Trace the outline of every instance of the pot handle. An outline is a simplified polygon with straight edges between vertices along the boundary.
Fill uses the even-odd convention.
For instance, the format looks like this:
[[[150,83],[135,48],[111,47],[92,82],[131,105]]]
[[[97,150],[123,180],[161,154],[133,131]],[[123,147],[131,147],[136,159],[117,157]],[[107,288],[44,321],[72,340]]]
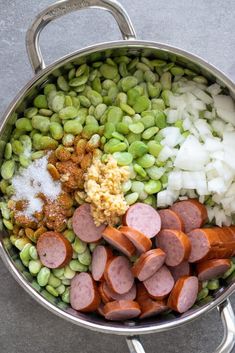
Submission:
[[[224,334],[223,339],[219,346],[218,346],[214,352],[215,353],[228,353],[232,352],[232,350],[235,344],[235,319],[233,310],[231,305],[230,300],[227,299],[221,304],[217,307],[218,311],[219,311],[223,326],[224,330]],[[130,353],[145,353],[144,349],[138,336],[130,336],[126,338],[127,343]]]
[[[94,8],[103,9],[108,11],[112,14],[116,21],[118,25],[122,35],[123,39],[135,39],[136,37],[135,31],[132,24],[130,19],[127,13],[120,3],[114,0],[59,0],[47,8],[37,15],[27,32],[26,37],[26,47],[29,59],[35,74],[46,67],[45,63],[43,59],[39,45],[39,37],[41,32],[46,25],[55,19],[60,17],[71,12],[88,8]]]

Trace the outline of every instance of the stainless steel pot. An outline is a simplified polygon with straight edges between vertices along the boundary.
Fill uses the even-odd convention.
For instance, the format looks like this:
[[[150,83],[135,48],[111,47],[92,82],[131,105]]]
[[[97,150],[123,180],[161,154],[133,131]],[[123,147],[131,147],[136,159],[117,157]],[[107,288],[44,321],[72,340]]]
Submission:
[[[194,55],[177,48],[161,43],[137,40],[131,21],[122,6],[113,0],[60,0],[47,8],[38,15],[27,32],[26,45],[30,62],[36,75],[20,92],[12,102],[1,120],[0,131],[0,156],[2,155],[6,141],[9,139],[14,119],[14,112],[23,110],[26,105],[43,83],[53,78],[53,71],[67,63],[84,59],[90,61],[104,58],[110,56],[129,55],[133,57],[140,54],[149,57],[162,58],[174,61],[183,66],[192,69],[208,78],[213,82],[217,82],[227,88],[228,93],[235,97],[235,86],[233,82],[217,69],[207,62]],[[73,323],[95,331],[127,336],[127,343],[131,353],[145,353],[137,335],[164,331],[181,326],[197,318],[215,308],[219,310],[224,329],[224,338],[214,353],[230,353],[235,343],[235,320],[233,311],[228,298],[235,290],[235,283],[231,283],[218,291],[211,300],[181,315],[172,314],[141,321],[115,322],[109,322],[93,314],[87,315],[63,310],[48,301],[37,292],[33,288],[24,275],[16,267],[13,260],[15,255],[3,245],[4,232],[1,233],[0,254],[7,267],[21,286],[35,299],[53,313]],[[109,11],[115,19],[123,36],[123,40],[97,44],[75,52],[64,57],[46,67],[39,46],[39,36],[42,29],[51,21],[72,11],[81,10],[86,8],[97,8]]]

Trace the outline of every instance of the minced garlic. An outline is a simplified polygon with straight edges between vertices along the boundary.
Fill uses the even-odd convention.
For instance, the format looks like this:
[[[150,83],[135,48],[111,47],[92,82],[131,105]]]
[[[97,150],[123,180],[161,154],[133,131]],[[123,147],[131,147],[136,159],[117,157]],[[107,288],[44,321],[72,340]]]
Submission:
[[[114,225],[118,223],[121,216],[125,213],[128,208],[128,206],[125,200],[122,190],[122,183],[128,180],[129,176],[129,170],[125,167],[119,167],[115,159],[110,155],[107,163],[103,163],[98,159],[94,160],[91,166],[89,167],[85,176],[85,182],[84,187],[87,194],[86,202],[91,203],[92,212],[95,224],[98,226],[103,223]]]

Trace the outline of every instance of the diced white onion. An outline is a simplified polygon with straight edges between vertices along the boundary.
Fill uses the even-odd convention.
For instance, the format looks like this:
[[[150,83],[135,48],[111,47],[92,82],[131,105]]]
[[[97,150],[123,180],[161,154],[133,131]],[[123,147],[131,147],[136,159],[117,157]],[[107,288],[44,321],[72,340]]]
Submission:
[[[187,138],[183,143],[180,148],[175,160],[174,164],[177,168],[185,170],[192,171],[203,170],[203,169],[205,165],[209,160],[209,156],[207,152],[203,146],[195,137],[190,135]]]
[[[158,160],[162,162],[164,162],[171,157],[174,156],[174,150],[169,147],[167,145],[163,147],[158,156]]]
[[[207,206],[209,222],[214,222],[218,225],[231,225],[232,217],[235,211],[235,106],[231,97],[220,94],[222,90],[219,84],[215,83],[208,87],[204,84],[200,84],[194,81],[190,81],[182,77],[177,79],[177,85],[175,82],[173,92],[169,98],[169,106],[165,111],[168,123],[173,124],[178,120],[182,120],[182,128],[190,134],[188,136],[184,134],[177,128],[172,126],[161,130],[163,137],[161,143],[163,147],[157,159],[162,162],[165,162],[165,166],[168,176],[167,188],[157,194],[157,203],[158,207],[166,207],[170,205],[178,199],[183,200],[189,198],[199,198],[200,202],[205,203],[206,197],[210,196],[215,205],[211,207]],[[207,105],[210,105],[210,110],[207,109]]]
[[[208,92],[213,96],[218,95],[221,91],[221,87],[216,83],[215,83],[211,85],[207,88],[207,92]]]

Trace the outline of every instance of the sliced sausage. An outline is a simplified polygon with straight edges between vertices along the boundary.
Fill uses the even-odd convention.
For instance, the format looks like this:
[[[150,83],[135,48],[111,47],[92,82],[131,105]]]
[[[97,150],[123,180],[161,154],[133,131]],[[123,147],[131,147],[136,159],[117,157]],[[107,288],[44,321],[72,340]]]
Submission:
[[[206,228],[202,229],[197,229],[193,230],[187,234],[190,240],[191,244],[191,252],[189,258],[189,262],[193,263],[196,262],[201,261],[208,258],[211,258],[213,250],[214,249],[218,248],[220,244],[220,240],[214,228]]]
[[[91,207],[89,204],[85,203],[78,207],[75,211],[73,215],[72,221],[72,225],[74,232],[79,238],[85,242],[89,243],[96,242],[102,238],[102,231],[105,229],[105,225],[100,225],[98,228],[95,224],[91,213]]]
[[[139,253],[142,253],[147,251],[152,248],[152,243],[150,239],[142,233],[140,232],[139,231],[127,226],[123,226],[119,228],[119,231],[127,237],[133,244]]]
[[[233,241],[235,241],[235,226],[230,226],[229,228],[228,226],[228,231],[232,236]],[[235,247],[233,246],[232,245],[233,251],[232,252],[232,256],[235,256]]]
[[[144,303],[143,301],[140,305],[141,311],[140,319],[143,319],[158,315],[166,311],[168,308],[165,301],[163,300],[155,300],[148,298]]]
[[[58,268],[63,267],[69,263],[72,258],[73,250],[71,245],[69,241],[61,234],[57,232],[52,231],[48,231],[40,235],[38,239],[36,247],[37,247],[37,251],[41,262],[45,266],[49,268]]]
[[[235,226],[229,226],[228,228],[230,233],[234,236],[232,237],[235,238]]]
[[[101,302],[97,310],[98,314],[100,314],[103,318],[104,316],[104,309],[103,311],[104,307],[104,304],[102,303]]]
[[[193,306],[197,298],[198,290],[198,278],[195,276],[184,276],[177,280],[177,281],[168,299],[168,300],[167,304],[169,308],[180,313],[184,313],[185,312]]]
[[[190,264],[186,261],[181,262],[178,266],[172,267],[168,267],[175,281],[175,282],[181,277],[185,276],[189,276],[191,273],[191,269]]]
[[[138,282],[136,286],[137,288],[137,295],[136,299],[138,303],[139,302],[149,299],[147,298],[150,298],[149,294],[146,289],[143,283],[142,282]]]
[[[133,244],[117,229],[113,227],[109,226],[108,226],[103,230],[102,234],[104,239],[115,248],[117,249],[127,256],[130,257],[135,254],[135,248]]]
[[[177,230],[169,229],[162,229],[164,230],[160,231],[156,237],[156,242],[158,247],[162,249],[166,254],[166,258],[165,261],[166,265],[171,266],[176,266],[180,264],[182,262],[188,259],[190,254],[191,248],[191,244],[189,239],[186,234],[181,231]]]
[[[131,227],[139,231],[145,235],[149,238],[153,237],[160,231],[161,227],[161,219],[158,213],[152,206],[142,203],[137,203],[131,206],[130,206],[123,218],[123,224],[129,227]]]
[[[122,300],[118,301],[115,301],[108,303],[104,306],[103,310],[105,317],[107,320],[116,321],[122,321],[130,319],[132,319],[139,316],[141,312],[139,304],[137,302],[129,300]]]
[[[97,310],[100,304],[101,299],[98,290],[94,281],[90,274],[84,272],[79,274],[75,275],[71,282],[70,295],[70,303],[73,309],[83,312],[92,312]]]
[[[137,290],[136,302],[137,301],[139,303],[148,299],[149,298],[151,298],[144,285],[143,282],[137,282],[136,286]]]
[[[66,312],[73,315],[74,316],[79,317],[79,315],[78,311],[75,310],[70,307],[69,306],[66,310]]]
[[[111,301],[112,301],[112,300],[111,296],[106,292],[108,291],[105,291],[104,287],[106,283],[107,282],[103,281],[99,284],[98,289],[99,293],[101,297],[102,302],[105,304]]]
[[[123,294],[119,294],[115,292],[108,286],[106,282],[104,282],[103,287],[104,292],[107,298],[111,298],[109,301],[117,300],[115,301],[124,300],[135,300],[136,296],[136,285],[134,284],[128,292]]]
[[[149,297],[148,293],[142,283],[138,283],[137,296],[137,302],[139,303],[141,310],[141,314],[139,318],[142,319],[150,317],[155,316],[167,310],[168,308],[165,300],[153,300],[153,299]]]
[[[154,275],[143,282],[143,283],[149,294],[149,295],[155,299],[163,299],[168,296],[172,289],[174,285],[174,280],[170,272],[167,267],[164,264]]]
[[[211,259],[213,260],[208,260],[197,264],[196,269],[197,274],[200,281],[205,281],[219,277],[225,273],[231,266],[231,260],[227,259]]]
[[[166,256],[166,254],[160,249],[153,249],[141,255],[132,268],[132,272],[136,278],[137,277],[140,281],[144,281],[150,277],[157,271],[161,268],[165,260]]]
[[[112,259],[108,262],[104,275],[105,279],[112,290],[119,294],[123,294],[129,292],[132,287],[134,283],[134,279],[133,275],[131,271],[131,264],[129,260],[123,256],[119,256],[117,257]]]
[[[230,255],[227,257],[232,257],[234,253],[235,247],[235,236],[234,231],[232,227],[216,227],[214,228],[218,235],[221,242],[226,244],[226,249],[229,249],[230,247]]]
[[[185,228],[185,232],[187,233],[194,229],[199,228],[203,225],[204,225],[208,217],[206,207],[196,199],[190,199],[188,200],[180,201],[175,203],[171,206],[171,210],[173,210],[176,214],[180,216],[183,221]]]
[[[176,213],[173,210],[169,209],[163,209],[158,211],[159,214],[161,219],[161,229],[172,229],[177,230],[184,231],[184,224],[182,218]]]
[[[102,245],[98,245],[92,254],[91,270],[92,276],[95,281],[100,281],[103,277],[104,272],[108,261],[113,255],[111,249]]]
[[[191,244],[191,252],[189,258],[189,262],[193,263],[211,259],[222,258],[230,258],[235,251],[235,244],[234,237],[230,231],[223,228],[214,227],[212,228],[195,229],[187,234],[190,240]]]

